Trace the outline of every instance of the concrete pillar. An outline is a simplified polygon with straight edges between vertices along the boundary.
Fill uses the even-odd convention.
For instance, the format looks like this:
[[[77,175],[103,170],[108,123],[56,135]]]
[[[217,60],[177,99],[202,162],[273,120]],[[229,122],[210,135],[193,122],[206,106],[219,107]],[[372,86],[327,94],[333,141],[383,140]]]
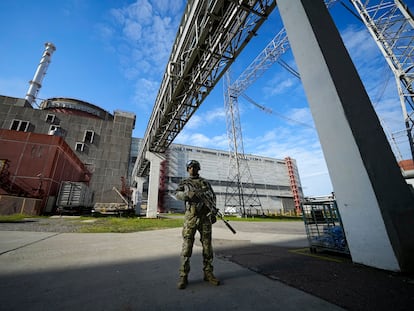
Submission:
[[[150,172],[149,176],[148,195],[147,211],[146,218],[157,218],[158,198],[159,188],[160,176],[160,172],[161,162],[165,160],[164,154],[154,153],[147,151],[146,154],[146,159],[150,161]]]
[[[144,177],[135,177],[136,184],[137,184],[135,189],[134,196],[135,202],[134,200],[135,208],[135,214],[138,216],[140,216],[142,207],[142,202],[143,186],[146,180],[146,178]]]
[[[369,98],[336,28],[322,0],[278,0],[278,6],[289,39],[319,136],[334,189],[353,261],[370,266],[393,271],[414,271],[414,202],[413,196],[403,177]]]

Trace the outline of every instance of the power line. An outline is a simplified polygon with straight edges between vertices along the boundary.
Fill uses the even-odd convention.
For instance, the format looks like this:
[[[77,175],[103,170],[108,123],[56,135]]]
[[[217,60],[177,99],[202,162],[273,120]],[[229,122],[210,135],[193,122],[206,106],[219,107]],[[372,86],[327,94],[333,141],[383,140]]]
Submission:
[[[242,96],[248,101],[252,104],[257,107],[263,111],[267,113],[272,114],[278,117],[282,118],[291,122],[293,122],[306,127],[314,129],[314,127],[310,125],[299,121],[288,117],[269,108],[259,104],[251,98],[244,93],[242,93],[241,96]]]

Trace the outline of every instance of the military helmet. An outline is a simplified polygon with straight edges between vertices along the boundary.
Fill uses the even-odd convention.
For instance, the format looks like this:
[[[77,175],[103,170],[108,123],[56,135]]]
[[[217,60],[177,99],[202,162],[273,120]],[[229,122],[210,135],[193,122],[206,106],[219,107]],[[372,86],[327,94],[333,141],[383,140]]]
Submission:
[[[190,160],[186,163],[186,167],[187,171],[190,167],[194,167],[198,169],[199,170],[201,169],[200,164],[198,161],[194,160]]]

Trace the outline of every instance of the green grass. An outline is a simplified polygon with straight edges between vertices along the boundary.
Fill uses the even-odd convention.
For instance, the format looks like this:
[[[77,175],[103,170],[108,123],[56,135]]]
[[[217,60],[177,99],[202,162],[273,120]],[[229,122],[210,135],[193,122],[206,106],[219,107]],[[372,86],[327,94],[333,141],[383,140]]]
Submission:
[[[78,226],[76,232],[83,233],[124,233],[164,229],[182,227],[183,223],[183,214],[164,214],[159,218],[153,219],[130,217],[118,217],[112,216],[96,217],[62,218],[67,221]],[[224,219],[234,222],[264,222],[297,221],[302,221],[302,217],[290,216],[278,216],[256,217],[249,217],[243,218],[235,216],[225,216]],[[14,215],[0,216],[0,222],[14,223],[23,222],[27,219],[34,218],[49,218],[46,216],[32,216],[17,214]]]
[[[0,222],[5,223],[13,223],[22,222],[27,218],[32,218],[35,216],[30,216],[22,214],[13,214],[11,215],[0,215]]]
[[[179,216],[184,216],[178,214],[171,218],[165,217],[155,219],[137,218],[113,217],[86,218],[82,217],[82,219],[87,220],[94,219],[95,221],[91,223],[86,223],[77,231],[83,233],[123,233],[143,231],[173,228],[182,227],[183,223],[183,217],[176,217]],[[283,216],[246,218],[242,218],[234,216],[226,216],[224,219],[232,221],[266,222],[295,221],[302,221],[302,217]]]
[[[159,218],[155,219],[137,218],[104,217],[99,218],[95,218],[95,222],[86,223],[76,232],[87,233],[123,233],[143,231],[164,229],[171,228],[182,227],[183,223],[183,219],[175,219]]]

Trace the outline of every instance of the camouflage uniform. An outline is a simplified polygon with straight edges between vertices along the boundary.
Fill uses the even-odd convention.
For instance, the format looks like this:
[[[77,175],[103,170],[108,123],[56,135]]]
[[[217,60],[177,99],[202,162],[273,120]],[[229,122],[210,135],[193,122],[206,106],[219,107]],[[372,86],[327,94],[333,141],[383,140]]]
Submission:
[[[215,210],[216,197],[210,183],[198,176],[191,176],[181,182],[176,191],[176,198],[185,201],[186,208],[183,229],[182,231],[183,241],[181,256],[180,277],[180,282],[177,286],[182,289],[187,285],[187,277],[190,270],[190,259],[194,242],[194,238],[197,230],[199,230],[202,247],[204,279],[215,285],[219,285],[219,281],[214,277],[213,272],[212,225],[216,220],[210,209],[206,204],[206,200],[200,199],[200,192],[205,197]]]

